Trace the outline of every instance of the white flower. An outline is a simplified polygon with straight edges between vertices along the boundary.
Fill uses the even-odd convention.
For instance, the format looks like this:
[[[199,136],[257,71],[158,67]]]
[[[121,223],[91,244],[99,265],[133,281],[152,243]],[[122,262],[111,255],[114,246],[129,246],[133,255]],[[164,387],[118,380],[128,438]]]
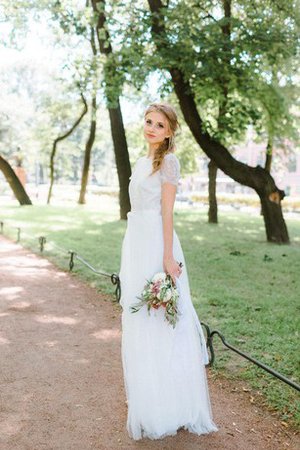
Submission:
[[[172,292],[171,289],[168,289],[166,292],[165,301],[169,301],[170,300],[172,296]]]
[[[169,301],[172,297],[172,293],[171,289],[166,289],[168,290],[163,289],[163,287],[162,287],[157,295],[157,298],[162,301],[165,302]],[[164,295],[163,293],[164,291]]]
[[[159,272],[157,273],[153,276],[151,281],[154,282],[158,281],[159,280],[164,281],[166,278],[166,273],[164,272]]]

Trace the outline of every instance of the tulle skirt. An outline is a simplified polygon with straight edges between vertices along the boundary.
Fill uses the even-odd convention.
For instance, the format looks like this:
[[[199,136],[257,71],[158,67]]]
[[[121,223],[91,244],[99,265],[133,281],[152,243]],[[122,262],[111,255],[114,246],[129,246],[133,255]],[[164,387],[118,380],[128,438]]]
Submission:
[[[129,212],[126,232],[122,243],[121,264],[120,270],[122,318],[122,359],[124,382],[127,399],[128,411],[126,428],[130,437],[136,440],[143,438],[158,439],[170,435],[175,435],[180,426],[199,435],[219,430],[213,421],[205,368],[209,360],[203,331],[191,300],[188,277],[182,248],[175,230],[173,236],[173,253],[175,260],[183,262],[183,270],[176,283],[180,293],[178,308],[180,312],[179,319],[174,329],[165,319],[163,307],[150,311],[150,316],[145,306],[135,313],[131,313],[129,307],[138,301],[145,284],[156,272],[163,272],[163,238],[162,217],[159,212],[152,210]]]

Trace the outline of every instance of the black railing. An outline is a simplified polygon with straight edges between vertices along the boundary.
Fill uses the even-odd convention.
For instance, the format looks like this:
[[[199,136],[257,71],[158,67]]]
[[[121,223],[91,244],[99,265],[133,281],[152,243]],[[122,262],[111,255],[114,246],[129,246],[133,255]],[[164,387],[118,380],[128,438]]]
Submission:
[[[104,276],[110,278],[113,285],[116,285],[115,293],[116,299],[119,303],[121,295],[120,280],[118,274],[114,273],[110,274],[104,271],[98,270],[95,268],[76,252],[72,250],[68,250],[63,248],[59,246],[53,242],[51,242],[52,247],[65,254],[69,254],[69,270],[72,271],[74,267],[75,263],[74,261],[75,259],[79,261],[84,265],[94,272],[95,274]],[[44,236],[40,236],[37,238],[31,238],[30,236],[26,239],[33,240],[34,242],[38,241],[39,247],[40,252],[43,253],[46,249],[47,238]],[[10,228],[17,230],[17,235],[16,242],[20,242],[21,238],[21,228],[19,227],[10,226]],[[4,234],[4,222],[0,220],[0,230],[1,234]],[[22,236],[27,234],[23,230]]]
[[[297,384],[283,375],[261,362],[228,343],[223,335],[217,330],[211,331],[208,325],[202,322],[200,323],[205,327],[207,334],[207,346],[209,349],[211,356],[210,360],[209,365],[213,364],[215,357],[213,345],[213,338],[215,335],[219,336],[222,342],[225,346],[238,354],[248,360],[255,364],[269,373],[287,384],[300,392],[300,385]]]
[[[113,285],[116,285],[115,295],[118,302],[120,301],[121,296],[121,292],[120,281],[119,276],[115,273],[110,274],[106,272],[97,270],[89,263],[83,258],[75,252],[69,249],[68,253],[70,254],[69,267],[70,271],[72,271],[74,266],[74,259],[76,259],[95,273],[95,274],[104,276],[110,278],[111,281]]]
[[[207,336],[206,345],[209,351],[210,355],[208,366],[212,366],[215,359],[215,354],[213,344],[213,339],[215,335],[219,336],[223,345],[259,367],[290,386],[300,392],[300,385],[289,379],[275,370],[247,354],[227,342],[222,334],[217,330],[211,331],[209,326],[202,322],[199,323],[205,328]],[[96,274],[110,278],[113,285],[116,285],[115,295],[119,303],[121,296],[120,277],[115,273],[110,274],[96,269],[82,257],[72,250],[66,250],[53,243],[51,244],[59,250],[69,254],[69,270],[72,271],[74,267],[74,260],[76,259],[91,270]],[[44,252],[47,240],[45,236],[41,236],[38,238],[39,248],[40,252]],[[17,227],[12,227],[17,230],[17,242],[20,242],[21,236],[21,228]],[[0,230],[1,234],[4,234],[4,222],[0,220]]]

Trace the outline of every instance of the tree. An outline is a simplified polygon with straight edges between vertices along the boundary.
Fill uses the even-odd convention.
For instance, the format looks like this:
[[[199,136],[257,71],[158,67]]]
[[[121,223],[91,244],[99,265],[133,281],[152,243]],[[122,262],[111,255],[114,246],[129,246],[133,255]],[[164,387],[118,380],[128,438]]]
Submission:
[[[265,52],[271,55],[275,48],[285,58],[286,42],[290,43],[285,28],[276,23],[274,31],[270,25],[269,10],[264,20],[264,5],[259,9],[263,16],[255,21],[252,30],[253,15],[240,3],[236,2],[237,8],[241,9],[241,19],[234,17],[226,4],[225,15],[221,21],[215,18],[209,9],[212,2],[173,1],[175,2],[149,1],[150,14],[141,6],[128,8],[124,14],[129,23],[122,35],[121,67],[125,75],[130,74],[130,80],[138,87],[143,83],[150,71],[158,68],[165,80],[165,92],[171,92],[172,85],[176,94],[184,117],[196,141],[212,161],[235,181],[253,188],[259,195],[264,213],[267,239],[272,242],[289,242],[288,232],[282,215],[281,202],[285,195],[283,191],[277,188],[273,178],[261,166],[251,167],[236,160],[229,152],[228,145],[238,141],[245,133],[249,125],[255,124],[261,112],[251,101],[259,78],[262,83],[265,76],[261,61]],[[265,39],[261,32],[263,20],[271,31]],[[297,47],[294,35],[288,53],[292,54]],[[227,23],[239,25],[231,33],[226,32]],[[221,105],[226,105],[226,113],[219,114]],[[228,34],[237,36],[234,46]],[[224,78],[227,82],[227,92],[224,97]],[[208,25],[201,29],[204,21],[209,21]],[[120,11],[124,6],[124,2],[120,2]],[[255,1],[255,14],[259,4]],[[224,59],[231,62],[224,65]],[[249,14],[249,18],[245,19],[245,14]],[[204,10],[200,17],[199,10]],[[242,27],[245,20],[246,27]]]
[[[54,140],[50,157],[50,185],[48,193],[47,203],[49,204],[51,199],[52,192],[54,181],[54,162],[58,143],[70,136],[80,123],[86,113],[87,113],[88,109],[87,103],[82,93],[81,92],[81,97],[83,104],[84,104],[83,109],[79,117],[78,118],[73,124],[66,132],[59,136]]]
[[[288,231],[282,214],[281,205],[281,201],[285,196],[284,192],[277,187],[274,180],[266,170],[259,166],[255,167],[251,167],[234,159],[226,147],[219,142],[206,131],[205,126],[198,111],[194,92],[189,78],[181,66],[177,63],[172,44],[166,31],[166,21],[165,14],[167,10],[160,0],[148,0],[149,6],[152,13],[152,36],[158,51],[164,56],[168,54],[171,55],[165,65],[168,70],[185,119],[198,143],[204,151],[216,164],[225,173],[238,182],[254,189],[260,197],[265,224],[266,228],[267,240],[271,242],[284,243],[289,243]]]
[[[105,10],[105,0],[92,0],[92,5],[95,15],[96,29],[100,53],[106,56],[106,61],[104,77],[105,87],[105,91],[111,126],[111,130],[115,154],[117,170],[120,188],[119,198],[120,208],[120,219],[127,219],[127,212],[130,211],[130,202],[128,190],[129,182],[129,178],[131,174],[131,170],[128,150],[119,97],[122,80],[117,85],[118,63],[114,58],[109,32],[107,26]]]
[[[0,155],[0,169],[5,177],[11,188],[14,193],[15,196],[21,205],[32,205],[32,203],[22,184],[9,163],[5,158]]]
[[[224,126],[223,125],[226,119],[229,89],[228,70],[230,65],[231,51],[231,45],[230,41],[231,37],[231,0],[222,0],[222,4],[224,12],[223,22],[220,24],[224,41],[222,43],[224,59],[223,57],[223,65],[228,69],[221,73],[220,80],[220,84],[222,88],[222,95],[219,101],[218,115],[217,119],[218,129],[218,134],[222,135]],[[209,223],[218,223],[218,209],[216,193],[217,165],[213,160],[210,160],[208,167],[208,176],[209,180],[208,189],[209,206],[208,215],[208,219]]]
[[[93,86],[92,90],[91,109],[91,117],[89,133],[85,148],[83,169],[82,170],[81,186],[78,204],[85,204],[85,199],[87,184],[88,182],[91,154],[95,139],[97,122],[96,123],[97,107],[97,84],[98,80],[97,77],[93,77],[93,81],[92,82]],[[90,42],[94,58],[98,57],[97,56],[97,52],[95,40],[95,32],[93,27],[91,25],[90,30]]]

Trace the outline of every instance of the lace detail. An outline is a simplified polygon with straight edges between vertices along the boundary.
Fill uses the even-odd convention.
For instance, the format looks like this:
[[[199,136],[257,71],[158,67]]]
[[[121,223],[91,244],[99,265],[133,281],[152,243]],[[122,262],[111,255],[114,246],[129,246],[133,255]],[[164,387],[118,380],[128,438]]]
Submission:
[[[160,169],[161,175],[161,183],[168,182],[173,184],[177,186],[180,178],[180,164],[178,158],[172,153],[168,153],[170,154],[165,155],[163,162]]]

